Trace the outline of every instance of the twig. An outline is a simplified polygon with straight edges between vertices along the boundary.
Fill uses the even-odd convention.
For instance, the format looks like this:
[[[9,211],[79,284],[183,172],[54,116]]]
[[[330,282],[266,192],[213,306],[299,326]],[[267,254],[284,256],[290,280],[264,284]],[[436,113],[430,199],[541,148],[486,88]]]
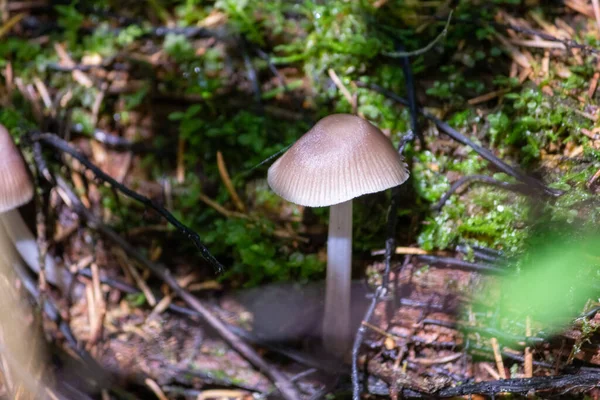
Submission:
[[[487,248],[472,245],[460,244],[456,246],[456,251],[466,255],[467,254],[473,254],[476,259],[490,263],[496,263],[501,260],[503,256],[502,252]]]
[[[178,220],[168,211],[150,199],[134,191],[123,185],[101,170],[80,153],[69,145],[67,142],[55,135],[47,133],[31,133],[28,138],[33,142],[42,142],[73,157],[91,171],[93,172],[96,177],[106,182],[127,196],[153,209],[166,219],[169,223],[175,227],[192,241],[200,251],[205,260],[214,268],[216,273],[222,273],[224,268],[209,251],[205,245],[201,242],[198,234],[183,224]]]
[[[157,302],[155,297],[145,281],[140,275],[137,270],[135,266],[131,265],[128,260],[126,255],[122,249],[116,247],[115,254],[118,262],[125,271],[130,274],[136,284],[141,291],[144,295],[148,304],[152,307],[156,306]]]
[[[360,400],[361,387],[359,379],[358,360],[359,352],[366,330],[366,326],[364,323],[369,321],[373,314],[379,299],[384,296],[386,291],[382,285],[377,288],[376,294],[373,298],[363,318],[363,322],[360,326],[355,337],[352,350],[352,378],[353,400]]]
[[[425,263],[432,264],[445,265],[453,267],[464,270],[484,273],[499,274],[497,275],[505,274],[507,271],[501,268],[486,264],[474,263],[449,257],[440,257],[429,255],[416,255],[420,262],[421,261]]]
[[[121,63],[105,63],[97,65],[90,65],[78,64],[74,63],[67,65],[63,65],[56,63],[50,62],[44,65],[49,69],[58,72],[71,72],[75,71],[88,72],[100,69],[107,70],[122,71],[126,71],[130,70],[129,65]]]
[[[153,151],[152,147],[146,143],[142,141],[136,142],[132,142],[124,138],[102,130],[96,129],[92,134],[92,138],[106,146],[110,147],[111,149],[118,150],[137,152],[144,151]]]
[[[588,374],[539,377],[519,379],[509,379],[500,381],[484,382],[466,384],[451,388],[442,389],[436,396],[443,397],[463,396],[473,394],[493,395],[505,392],[512,393],[546,392],[550,390],[564,390],[568,391],[575,390],[588,390],[597,386],[600,379],[600,373],[586,373]]]
[[[241,51],[247,73],[248,80],[250,81],[252,89],[254,95],[255,103],[260,107],[259,111],[262,113],[263,109],[262,106],[262,95],[260,83],[256,70],[248,53],[247,48],[247,44],[246,40],[243,36],[239,42],[239,47]]]
[[[540,190],[545,194],[556,197],[562,195],[562,191],[555,189],[551,189],[538,180],[527,175],[496,157],[492,152],[478,145],[451,127],[445,122],[440,120],[422,109],[418,109],[421,115],[433,122],[439,129],[452,138],[462,144],[470,147],[483,158],[492,164],[501,171],[523,182]],[[408,101],[392,92],[381,87],[375,84],[369,84],[359,81],[355,81],[357,86],[370,89],[382,94],[387,97],[403,105],[408,106]]]
[[[146,378],[144,382],[146,384],[159,400],[168,400],[163,391],[157,383],[153,380],[149,378]]]
[[[502,378],[497,370],[492,367],[493,366],[488,363],[482,363],[481,366],[493,379],[498,380],[503,379],[505,378]]]
[[[384,52],[383,54],[389,57],[398,58],[406,58],[423,54],[430,50],[432,48],[441,40],[446,36],[452,17],[453,12],[450,11],[445,24],[444,28],[440,34],[432,41],[422,48],[414,51],[405,52],[403,51],[398,51],[386,53]]]
[[[432,253],[428,251],[420,248],[410,247],[399,246],[395,248],[395,254],[408,255],[427,255]],[[371,252],[372,257],[373,256],[378,255],[384,255],[386,251],[385,249],[381,250],[375,250]]]
[[[568,7],[590,18],[594,18],[594,11],[589,5],[579,1],[580,0],[564,0],[564,4]]]
[[[475,105],[486,102],[490,100],[505,94],[509,92],[509,89],[498,89],[500,90],[495,90],[479,96],[470,99],[466,102],[470,105]]]
[[[231,180],[222,154],[219,150],[217,153],[217,164],[220,176],[235,205],[238,210],[243,213],[246,211],[244,204],[239,197]]]
[[[20,13],[18,14],[17,14],[12,17],[1,26],[0,27],[0,39],[4,36],[27,15],[26,13]]]
[[[497,339],[495,337],[491,337],[490,341],[493,351],[497,369],[500,377],[503,379],[507,378],[505,369]]]
[[[274,63],[271,61],[271,57],[265,52],[259,48],[254,48],[258,56],[267,62],[268,67],[271,72],[277,79],[285,92],[289,92],[290,90],[284,78],[278,70]]]
[[[177,151],[176,172],[176,177],[177,183],[181,184],[184,183],[185,177],[185,152],[186,142],[183,136],[180,135],[178,139]]]
[[[477,182],[483,183],[513,191],[523,194],[530,195],[532,194],[530,188],[524,184],[514,184],[497,180],[491,177],[483,175],[468,175],[460,178],[452,184],[450,188],[442,197],[439,202],[431,206],[432,210],[440,211],[447,201],[461,186]]]
[[[502,45],[505,51],[507,51],[513,60],[514,61],[523,68],[527,69],[531,68],[531,64],[530,57],[528,57],[510,42],[507,38],[495,32],[495,36]]]
[[[408,141],[412,140],[414,136],[418,137],[421,147],[425,149],[426,143],[423,133],[419,126],[418,115],[418,106],[416,94],[416,84],[409,57],[405,57],[401,59],[401,64],[405,81],[406,93],[410,113],[411,131],[411,135],[407,135],[406,139],[403,138],[401,143],[398,148],[399,153],[403,153],[404,147]],[[397,50],[404,51],[404,45],[396,39],[395,46]]]
[[[533,376],[533,358],[532,351],[531,347],[527,346],[524,351],[524,356],[525,362],[524,369],[525,377],[530,378]],[[531,336],[531,319],[528,315],[526,318],[526,335],[527,337]]]
[[[214,200],[202,193],[199,193],[198,196],[199,199],[206,204],[222,215],[228,218],[234,217],[238,218],[247,219],[250,218],[245,214],[234,211],[231,211],[222,206]]]
[[[352,114],[356,114],[357,105],[355,100],[352,95],[332,68],[329,68],[327,72],[329,76],[336,86],[338,88],[352,108]]]
[[[54,46],[55,50],[61,61],[64,64],[68,67],[72,67],[76,64],[74,62],[63,46],[59,43],[55,43]],[[89,88],[93,86],[92,80],[83,72],[75,68],[72,72],[73,79],[83,86]]]
[[[97,342],[101,339],[103,328],[104,319],[106,314],[106,306],[103,292],[102,291],[97,263],[93,262],[91,265],[92,278],[91,291],[92,294],[91,299],[91,306],[95,311],[90,315],[91,323],[90,337],[88,343],[88,345],[96,346]]]
[[[293,385],[284,374],[270,366],[252,348],[242,341],[224,325],[222,321],[212,314],[206,306],[198,299],[180,286],[169,270],[161,264],[152,262],[139,253],[135,248],[125,241],[115,232],[105,225],[82,204],[64,180],[59,175],[54,178],[59,188],[68,198],[72,208],[86,223],[90,228],[97,231],[119,246],[132,258],[149,269],[153,273],[161,279],[182,299],[195,311],[235,350],[263,373],[268,376],[279,390],[283,398],[290,400],[296,400],[300,398]]]

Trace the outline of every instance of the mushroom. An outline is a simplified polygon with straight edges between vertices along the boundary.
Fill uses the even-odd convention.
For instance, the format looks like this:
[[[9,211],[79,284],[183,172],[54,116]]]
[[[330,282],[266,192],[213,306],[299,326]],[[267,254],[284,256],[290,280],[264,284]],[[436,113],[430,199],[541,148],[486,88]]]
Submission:
[[[6,128],[0,124],[0,222],[4,227],[12,243],[27,265],[36,273],[40,273],[40,255],[35,237],[19,213],[18,208],[31,200],[33,196],[33,187],[28,170],[19,151]],[[68,288],[72,278],[66,269],[59,270],[51,257],[47,255],[45,259],[45,271],[47,280],[64,291]]]
[[[351,345],[350,324],[350,306],[352,239],[352,199],[365,194],[378,192],[400,185],[408,179],[408,172],[402,157],[393,146],[391,142],[379,129],[360,117],[347,114],[333,114],[322,119],[282,155],[268,170],[268,183],[274,192],[286,200],[299,205],[310,207],[321,207],[330,206],[329,231],[327,247],[327,266],[325,304],[322,335],[325,347],[335,354],[343,354]]]

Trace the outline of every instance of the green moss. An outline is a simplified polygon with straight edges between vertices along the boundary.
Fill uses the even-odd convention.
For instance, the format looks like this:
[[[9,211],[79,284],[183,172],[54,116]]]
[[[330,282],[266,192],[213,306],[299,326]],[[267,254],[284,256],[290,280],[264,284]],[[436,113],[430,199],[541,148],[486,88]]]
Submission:
[[[526,223],[529,213],[529,206],[526,199],[506,191],[475,183],[469,186],[463,194],[454,194],[446,203],[440,212],[430,212],[425,221],[418,239],[419,246],[427,250],[451,248],[459,243],[465,243],[506,250],[512,252],[519,250],[519,243],[527,236]],[[436,156],[428,151],[416,155],[413,171],[413,180],[417,194],[426,204],[432,204],[438,201],[448,190],[450,186],[446,173],[451,172],[466,176],[476,174],[487,174],[487,163],[470,149],[463,157],[451,158],[445,155]],[[507,180],[501,174],[498,179]]]

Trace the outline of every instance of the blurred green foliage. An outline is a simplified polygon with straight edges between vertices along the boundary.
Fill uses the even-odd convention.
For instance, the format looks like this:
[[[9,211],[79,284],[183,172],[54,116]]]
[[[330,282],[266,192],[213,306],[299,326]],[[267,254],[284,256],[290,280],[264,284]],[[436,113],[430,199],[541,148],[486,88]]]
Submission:
[[[576,230],[557,222],[553,230],[533,233],[526,242],[525,251],[516,264],[518,273],[514,275],[509,273],[498,282],[498,289],[493,292],[502,294],[497,305],[499,312],[496,318],[511,321],[524,321],[527,317],[544,327],[545,333],[551,335],[561,330],[580,314],[585,311],[585,306],[589,298],[593,298],[600,282],[600,248],[598,244],[600,236],[597,232]],[[481,303],[489,303],[489,299],[480,298]]]

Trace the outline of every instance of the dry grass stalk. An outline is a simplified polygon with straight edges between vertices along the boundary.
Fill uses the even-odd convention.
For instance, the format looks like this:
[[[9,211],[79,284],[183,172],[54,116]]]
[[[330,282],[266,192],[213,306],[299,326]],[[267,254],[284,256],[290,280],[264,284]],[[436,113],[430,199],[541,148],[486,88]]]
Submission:
[[[217,164],[220,176],[238,211],[244,213],[246,209],[243,203],[238,195],[232,182],[229,176],[224,159],[222,154],[219,150],[217,153]]]
[[[62,64],[67,67],[72,68],[76,66],[76,63],[72,59],[64,47],[59,43],[55,43],[54,46],[56,52],[59,57]],[[84,87],[89,88],[93,86],[92,80],[83,72],[79,70],[73,70],[72,75],[73,79]]]
[[[596,25],[598,29],[598,33],[600,34],[600,1],[598,0],[592,0],[592,4],[594,15],[596,21]]]
[[[336,86],[351,106],[353,114],[357,114],[357,100],[350,92],[343,83],[334,70],[330,68],[328,70],[328,74]],[[363,114],[358,116],[360,116],[364,118]]]
[[[20,13],[15,15],[6,21],[5,20],[2,26],[0,26],[0,38],[1,38],[10,32],[14,26],[15,26],[28,14],[24,13]],[[8,15],[8,13],[3,13],[3,15]]]
[[[118,248],[114,248],[114,252],[120,265],[125,272],[130,276],[131,276],[135,283],[145,296],[148,303],[152,307],[156,306],[157,302],[155,297],[145,281],[142,278],[138,272],[135,267],[130,265],[130,260],[122,249]]]
[[[157,383],[153,380],[149,378],[146,378],[144,382],[156,396],[159,400],[169,400],[168,398]]]
[[[499,346],[498,342],[496,338],[491,338],[490,341],[493,351],[497,369],[498,371],[499,376],[503,379],[507,379],[507,377]]]
[[[580,1],[581,0],[564,0],[564,4],[569,8],[590,18],[595,18],[595,15],[593,7]]]
[[[566,50],[565,45],[559,42],[544,40],[537,38],[532,40],[520,39],[512,39],[511,42],[512,43],[519,46],[535,48],[546,49],[555,49]]]
[[[490,364],[486,363],[481,363],[480,366],[495,380],[499,380],[502,378],[501,377],[498,373]]]
[[[468,104],[471,105],[476,105],[481,103],[486,102],[502,95],[508,92],[508,90],[506,89],[500,89],[502,90],[498,90],[487,93],[468,100]]]
[[[218,203],[207,196],[201,193],[198,195],[200,200],[209,206],[214,209],[222,215],[228,218],[234,217],[239,218],[248,219],[248,216],[239,212],[231,211],[222,206]]]
[[[524,351],[524,355],[525,363],[524,367],[525,377],[530,379],[533,375],[533,358],[532,351],[530,347],[526,347]],[[526,317],[526,337],[531,337],[531,321],[530,317]]]
[[[178,137],[177,155],[176,178],[177,183],[182,184],[185,180],[185,164],[184,160],[186,143],[182,136]]]

